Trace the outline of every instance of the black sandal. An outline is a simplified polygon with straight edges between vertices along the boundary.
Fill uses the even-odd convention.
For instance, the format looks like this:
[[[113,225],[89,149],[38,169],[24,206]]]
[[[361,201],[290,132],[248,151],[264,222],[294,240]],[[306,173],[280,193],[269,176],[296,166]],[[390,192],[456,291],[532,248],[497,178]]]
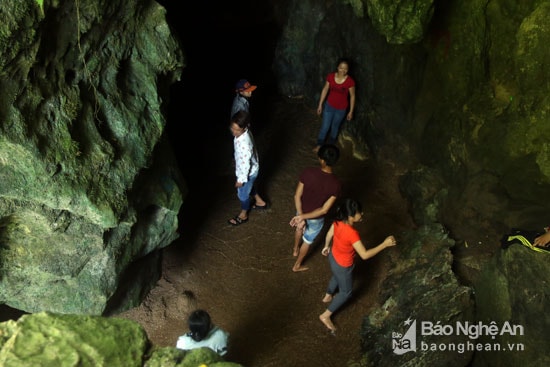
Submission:
[[[239,217],[240,216],[236,216],[228,220],[228,223],[232,225],[233,226],[238,226],[247,222],[248,221],[248,217],[244,219]]]

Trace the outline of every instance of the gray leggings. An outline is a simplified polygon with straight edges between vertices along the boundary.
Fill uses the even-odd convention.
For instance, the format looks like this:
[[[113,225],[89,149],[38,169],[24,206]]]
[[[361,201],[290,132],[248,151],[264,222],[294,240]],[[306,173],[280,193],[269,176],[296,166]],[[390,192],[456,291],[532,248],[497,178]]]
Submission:
[[[332,272],[332,276],[329,282],[326,292],[327,293],[333,296],[333,298],[327,309],[332,312],[334,312],[342,306],[352,295],[353,279],[352,275],[355,264],[349,267],[343,267],[338,264],[333,257],[332,252],[329,252],[329,261]]]

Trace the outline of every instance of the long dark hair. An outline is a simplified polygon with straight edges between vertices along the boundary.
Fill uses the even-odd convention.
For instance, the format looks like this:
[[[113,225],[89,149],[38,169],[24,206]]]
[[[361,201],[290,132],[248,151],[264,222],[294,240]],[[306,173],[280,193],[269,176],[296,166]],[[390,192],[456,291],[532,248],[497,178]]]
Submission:
[[[348,198],[346,198],[337,206],[336,211],[336,219],[340,221],[344,221],[348,219],[349,216],[353,217],[358,213],[362,213],[362,207],[360,203],[356,200]]]
[[[250,114],[244,110],[240,110],[231,117],[231,123],[234,123],[242,129],[247,129],[250,125]]]
[[[191,313],[188,319],[188,324],[190,332],[188,334],[192,339],[198,342],[204,339],[209,333],[212,327],[210,315],[206,311],[202,310],[196,310]]]

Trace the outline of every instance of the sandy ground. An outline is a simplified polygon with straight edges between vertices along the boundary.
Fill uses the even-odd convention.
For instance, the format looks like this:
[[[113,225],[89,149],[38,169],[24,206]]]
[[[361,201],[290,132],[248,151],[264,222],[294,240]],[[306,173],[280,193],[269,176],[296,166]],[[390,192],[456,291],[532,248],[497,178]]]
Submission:
[[[288,224],[294,212],[293,196],[299,173],[305,167],[318,165],[316,156],[312,151],[320,119],[312,109],[299,100],[284,99],[273,102],[261,123],[253,121],[253,130],[261,157],[261,171],[258,183],[259,192],[270,204],[268,211],[251,211],[248,223],[235,227],[228,225],[226,220],[238,213],[239,205],[233,185],[232,138],[226,130],[214,136],[208,145],[202,145],[203,169],[188,177],[202,177],[195,182],[190,178],[191,191],[181,211],[181,237],[163,252],[163,276],[141,306],[119,315],[139,322],[146,330],[153,343],[160,346],[174,346],[179,335],[187,332],[186,317],[195,308],[207,309],[216,324],[230,333],[230,349],[226,359],[248,366],[308,366],[341,367],[360,361],[359,332],[363,317],[378,303],[379,284],[385,273],[385,252],[368,261],[357,260],[354,298],[332,317],[338,331],[332,336],[318,318],[327,306],[321,302],[330,274],[328,259],[320,254],[320,246],[314,248],[304,265],[311,267],[307,272],[295,273],[291,271],[295,259],[292,255],[293,229]],[[358,227],[367,246],[377,245],[387,234],[395,234],[399,241],[399,233],[414,226],[406,213],[407,205],[398,192],[397,180],[401,172],[389,163],[374,163],[369,160],[361,161],[353,157],[350,144],[341,140],[342,156],[334,171],[344,182],[344,195],[361,199],[365,210],[365,221]],[[399,251],[394,247],[385,251]]]

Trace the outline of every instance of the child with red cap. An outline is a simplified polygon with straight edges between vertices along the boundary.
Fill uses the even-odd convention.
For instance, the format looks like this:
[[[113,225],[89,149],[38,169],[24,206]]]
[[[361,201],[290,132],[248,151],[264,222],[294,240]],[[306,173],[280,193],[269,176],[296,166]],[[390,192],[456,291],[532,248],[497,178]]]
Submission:
[[[241,79],[236,83],[235,87],[236,95],[234,98],[232,106],[230,118],[232,118],[238,111],[243,110],[249,113],[249,98],[251,97],[252,93],[257,87],[256,85],[251,85],[247,79]]]

